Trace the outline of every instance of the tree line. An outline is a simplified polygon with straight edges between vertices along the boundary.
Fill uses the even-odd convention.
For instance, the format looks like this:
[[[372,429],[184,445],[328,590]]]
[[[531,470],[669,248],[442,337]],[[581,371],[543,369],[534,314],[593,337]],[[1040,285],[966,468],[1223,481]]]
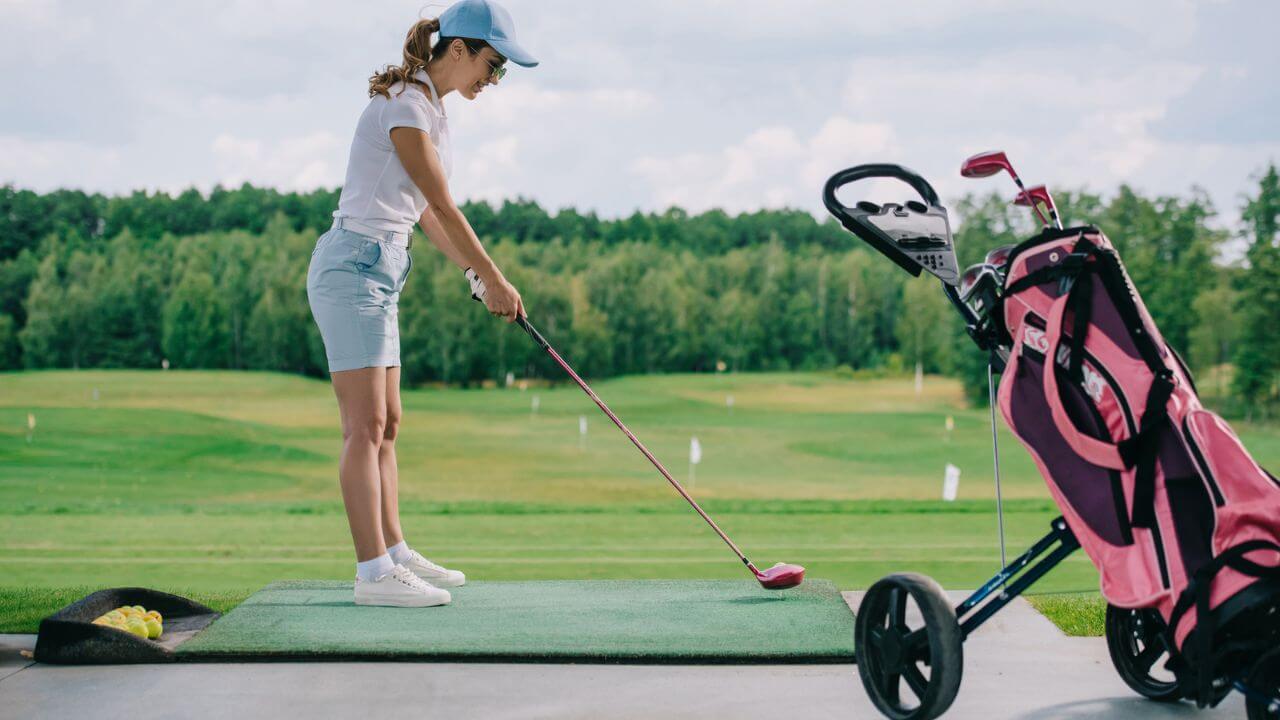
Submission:
[[[845,368],[870,372],[899,372],[915,368],[960,376],[974,401],[985,401],[985,358],[971,346],[934,281],[910,278],[837,225],[797,210],[768,210],[731,216],[718,210],[692,215],[678,208],[608,220],[567,207],[551,214],[533,201],[518,199],[497,204],[471,202],[462,208],[490,252],[525,298],[531,319],[583,374],[595,377],[635,373]],[[337,190],[286,193],[245,185],[237,189],[104,196],[68,190],[40,193],[0,185],[0,369],[130,367],[261,369],[325,376],[325,354],[307,304],[305,281],[310,252],[337,204]],[[1280,345],[1274,329],[1280,317],[1280,182],[1270,166],[1243,205],[1241,231],[1235,235],[1211,226],[1216,210],[1203,192],[1193,189],[1186,197],[1147,197],[1126,186],[1109,198],[1077,191],[1056,195],[1065,223],[1095,223],[1110,236],[1163,333],[1198,373],[1213,373],[1220,402],[1246,413],[1269,413],[1279,401]],[[469,299],[465,278],[418,233],[412,253],[415,261],[399,304],[404,381],[472,384],[515,374],[560,379],[559,370],[516,328],[494,319]],[[1025,238],[1034,230],[1025,210],[994,195],[963,198],[953,209],[961,266],[980,261],[988,249]]]

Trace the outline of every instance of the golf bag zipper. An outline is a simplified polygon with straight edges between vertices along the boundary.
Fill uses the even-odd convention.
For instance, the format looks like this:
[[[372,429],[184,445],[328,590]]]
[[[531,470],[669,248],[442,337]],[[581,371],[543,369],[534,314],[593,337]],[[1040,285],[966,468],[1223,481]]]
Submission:
[[[1225,500],[1209,466],[1191,432],[1189,424],[1190,413],[1183,419],[1182,430],[1183,441],[1212,493],[1215,508],[1225,506]]]

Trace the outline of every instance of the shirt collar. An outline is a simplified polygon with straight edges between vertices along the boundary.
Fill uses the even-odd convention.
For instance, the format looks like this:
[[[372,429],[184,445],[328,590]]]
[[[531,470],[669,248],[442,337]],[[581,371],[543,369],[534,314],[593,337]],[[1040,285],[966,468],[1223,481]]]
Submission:
[[[445,111],[436,89],[425,69],[418,69],[411,78],[423,82],[429,89],[432,103],[446,119],[448,114]]]

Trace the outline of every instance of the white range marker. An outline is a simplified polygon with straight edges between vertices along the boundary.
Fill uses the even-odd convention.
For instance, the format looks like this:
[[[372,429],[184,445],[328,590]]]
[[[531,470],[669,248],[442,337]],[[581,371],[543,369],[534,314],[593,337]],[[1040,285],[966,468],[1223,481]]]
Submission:
[[[945,470],[943,491],[942,496],[944,501],[952,502],[957,499],[960,476],[960,469],[955,465],[948,463]]]

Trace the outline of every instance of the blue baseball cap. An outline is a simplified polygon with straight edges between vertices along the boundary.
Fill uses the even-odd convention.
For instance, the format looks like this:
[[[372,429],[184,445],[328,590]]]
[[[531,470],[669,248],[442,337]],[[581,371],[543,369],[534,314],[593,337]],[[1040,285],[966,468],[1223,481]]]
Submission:
[[[516,42],[514,24],[508,11],[496,2],[489,0],[461,0],[445,10],[439,17],[441,36],[476,39],[485,41],[506,58],[519,65],[526,67],[536,66],[539,62]]]

